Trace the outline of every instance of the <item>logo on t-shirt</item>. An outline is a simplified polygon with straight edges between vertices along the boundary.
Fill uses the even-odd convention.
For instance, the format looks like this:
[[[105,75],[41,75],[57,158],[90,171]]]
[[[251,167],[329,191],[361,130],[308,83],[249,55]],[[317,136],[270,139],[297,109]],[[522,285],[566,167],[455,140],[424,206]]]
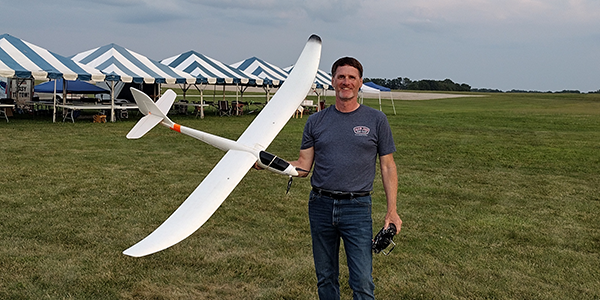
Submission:
[[[370,130],[368,127],[364,126],[357,126],[353,128],[353,130],[355,134],[355,136],[366,136],[369,134]]]

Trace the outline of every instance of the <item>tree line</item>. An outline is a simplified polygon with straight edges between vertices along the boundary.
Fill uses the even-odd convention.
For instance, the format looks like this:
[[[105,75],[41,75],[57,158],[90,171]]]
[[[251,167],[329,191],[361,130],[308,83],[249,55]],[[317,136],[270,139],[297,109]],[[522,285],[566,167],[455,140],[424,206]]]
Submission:
[[[538,91],[513,89],[507,92],[498,89],[482,88],[473,88],[469,85],[464,83],[459,84],[454,82],[450,79],[438,80],[433,80],[427,79],[414,81],[408,78],[397,77],[396,79],[376,78],[364,78],[364,82],[372,82],[378,85],[389,88],[393,90],[417,90],[440,91],[464,91],[494,93],[574,93],[578,94],[583,92],[577,90],[545,91],[547,92]],[[600,90],[596,91],[591,91],[587,93],[600,93]]]
[[[441,91],[471,91],[471,86],[464,83],[460,84],[454,82],[450,79],[436,80],[427,79],[414,81],[408,78],[399,77],[395,79],[377,78],[365,78],[364,82],[372,82],[378,85],[386,87],[395,90],[418,90]]]

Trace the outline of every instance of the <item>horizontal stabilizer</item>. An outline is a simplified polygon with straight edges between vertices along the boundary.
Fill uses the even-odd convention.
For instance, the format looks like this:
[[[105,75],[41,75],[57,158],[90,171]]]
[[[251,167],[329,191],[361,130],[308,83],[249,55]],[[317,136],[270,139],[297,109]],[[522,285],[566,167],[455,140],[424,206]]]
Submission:
[[[158,124],[162,122],[167,126],[171,127],[174,123],[166,116],[176,97],[175,91],[169,90],[162,95],[158,101],[154,103],[151,98],[141,91],[134,88],[130,88],[132,94],[140,110],[145,116],[141,119],[127,135],[127,139],[138,139],[140,138]]]
[[[145,115],[152,114],[165,117],[176,98],[176,93],[171,90],[166,91],[160,98],[156,103],[147,95],[143,92],[139,90],[134,88],[130,88],[130,89],[135,101],[138,105],[140,111]]]
[[[136,125],[129,132],[126,137],[129,139],[138,139],[140,138],[158,124],[163,120],[163,118],[155,115],[149,114],[140,119]]]

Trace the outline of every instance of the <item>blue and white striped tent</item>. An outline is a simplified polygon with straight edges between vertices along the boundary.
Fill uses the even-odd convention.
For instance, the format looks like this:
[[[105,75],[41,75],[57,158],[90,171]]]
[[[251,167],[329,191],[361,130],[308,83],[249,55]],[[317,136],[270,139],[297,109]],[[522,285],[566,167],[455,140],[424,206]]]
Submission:
[[[115,44],[111,44],[79,53],[71,58],[76,61],[104,72],[107,76],[107,81],[117,81],[152,84],[155,83],[166,83],[170,84],[179,83],[187,83],[192,84],[197,82],[197,79],[193,76],[184,72],[171,68],[159,62]]]
[[[256,57],[252,57],[245,60],[232,64],[231,67],[239,69],[247,73],[249,73],[263,79],[268,80],[274,85],[279,85],[286,80],[289,73],[281,68]]]
[[[256,76],[231,67],[219,61],[206,56],[195,51],[190,51],[168,58],[161,60],[161,63],[177,70],[185,72],[197,77],[204,83],[213,84],[224,84],[259,85],[263,85],[264,80]]]
[[[332,79],[331,75],[324,71],[320,69],[318,69],[315,80],[316,88],[327,90],[333,90],[333,87],[331,83]],[[294,66],[292,66],[283,69],[288,73],[292,71],[293,67]]]
[[[329,89],[331,90],[333,89],[332,82],[332,76],[326,72],[322,70],[319,69],[316,76],[315,81],[318,87],[325,89]]]
[[[56,79],[63,78],[69,80],[96,81],[104,81],[105,75],[93,68],[78,63],[66,57],[56,54],[45,49],[22,40],[8,34],[0,35],[0,76],[5,77],[44,79]]]

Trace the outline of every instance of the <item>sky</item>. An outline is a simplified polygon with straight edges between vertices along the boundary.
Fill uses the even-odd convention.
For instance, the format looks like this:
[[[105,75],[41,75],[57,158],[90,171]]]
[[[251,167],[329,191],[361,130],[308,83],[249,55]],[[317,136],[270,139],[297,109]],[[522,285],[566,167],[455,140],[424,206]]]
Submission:
[[[450,79],[457,83],[465,83],[474,88],[488,88],[508,91],[513,89],[543,91],[578,90],[584,92],[600,90],[600,0],[309,0],[28,0],[18,1],[0,0],[0,34],[6,33],[64,56],[68,56],[113,43],[156,60],[160,60],[192,50],[230,65],[254,56],[283,68],[294,64],[309,36],[316,33],[323,39],[323,47],[320,68],[329,72],[331,64],[339,57],[351,56],[360,60],[364,67],[364,77],[393,79],[399,77],[415,80],[429,79],[438,80]]]

